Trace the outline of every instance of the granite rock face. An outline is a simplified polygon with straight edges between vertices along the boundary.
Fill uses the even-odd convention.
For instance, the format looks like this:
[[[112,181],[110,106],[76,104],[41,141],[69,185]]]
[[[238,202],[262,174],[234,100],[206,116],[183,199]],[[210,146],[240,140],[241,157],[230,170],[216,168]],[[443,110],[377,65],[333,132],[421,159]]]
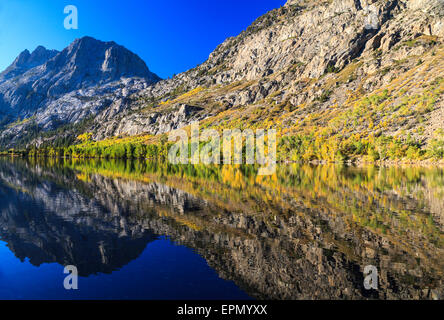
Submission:
[[[154,115],[160,112],[159,103],[177,98],[177,91],[186,92],[199,87],[207,88],[212,95],[210,99],[206,96],[197,104],[205,109],[201,114],[200,118],[208,118],[219,111],[211,107],[214,103],[222,105],[222,110],[240,106],[256,106],[271,96],[277,104],[287,100],[294,106],[313,103],[328,89],[332,98],[318,103],[320,111],[336,100],[339,105],[347,101],[347,92],[365,90],[365,94],[376,90],[412,68],[415,64],[400,68],[399,62],[414,57],[419,57],[439,46],[444,35],[444,0],[417,0],[413,1],[393,0],[386,1],[348,0],[320,1],[290,0],[282,7],[269,12],[255,21],[249,28],[236,37],[229,38],[216,48],[205,62],[197,67],[167,80],[161,81],[136,94],[138,102],[127,104],[120,112],[108,118],[106,110],[92,128],[97,140],[111,136],[138,133],[164,133],[174,129],[152,120]],[[325,85],[334,74],[354,64],[358,64],[355,73],[344,85],[332,88]],[[146,112],[147,103],[140,103],[141,100],[156,102],[154,110]],[[221,93],[212,94],[213,88],[229,88]],[[239,81],[245,84],[241,89],[232,90]],[[427,45],[416,39],[429,39]],[[190,119],[179,124],[186,125],[195,119]],[[410,41],[415,45],[404,45]],[[271,108],[264,103],[263,108]]]

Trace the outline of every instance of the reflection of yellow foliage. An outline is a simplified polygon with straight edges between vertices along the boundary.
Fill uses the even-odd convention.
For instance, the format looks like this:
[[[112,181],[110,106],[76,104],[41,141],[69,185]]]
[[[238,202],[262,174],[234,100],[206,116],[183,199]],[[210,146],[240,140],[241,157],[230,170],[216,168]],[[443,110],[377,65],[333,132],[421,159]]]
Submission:
[[[199,226],[195,223],[190,220],[186,219],[185,217],[181,217],[177,216],[165,209],[158,209],[158,213],[160,217],[167,217],[172,219],[176,221],[180,224],[184,225],[195,231],[201,231],[203,228]]]
[[[435,194],[444,194],[444,186],[439,169],[437,174],[433,171],[418,167],[402,169],[396,168],[379,168],[375,166],[369,166],[363,169],[353,168],[344,169],[340,166],[329,165],[313,167],[309,165],[294,164],[278,167],[276,174],[269,176],[258,176],[256,171],[246,166],[185,166],[155,165],[148,170],[149,162],[136,162],[132,165],[126,162],[94,161],[88,162],[72,161],[73,168],[80,171],[78,178],[85,182],[93,172],[112,178],[122,178],[146,182],[155,181],[161,177],[163,183],[190,193],[197,197],[206,199],[229,211],[235,212],[239,210],[244,213],[267,212],[280,208],[276,214],[294,209],[291,203],[282,199],[290,197],[305,204],[309,208],[327,211],[332,218],[338,214],[351,231],[358,226],[369,229],[386,237],[394,238],[407,232],[413,237],[430,241],[430,245],[444,246],[444,240],[433,220],[426,215],[405,209],[405,201],[410,201],[411,190],[416,190],[414,194],[418,201],[424,201],[424,190],[417,188],[429,188]],[[186,217],[182,224],[195,228],[200,227],[199,223]]]
[[[89,175],[86,173],[80,173],[76,175],[77,179],[85,182],[89,182],[90,180]]]
[[[234,188],[238,189],[242,189],[246,187],[246,182],[244,177],[241,171],[239,170],[235,170],[239,167],[238,166],[226,165],[224,165],[222,169],[222,182],[225,184],[229,185]]]
[[[176,217],[174,217],[175,220],[180,223],[188,227],[193,230],[197,231],[201,231],[203,229],[196,224],[184,218]]]

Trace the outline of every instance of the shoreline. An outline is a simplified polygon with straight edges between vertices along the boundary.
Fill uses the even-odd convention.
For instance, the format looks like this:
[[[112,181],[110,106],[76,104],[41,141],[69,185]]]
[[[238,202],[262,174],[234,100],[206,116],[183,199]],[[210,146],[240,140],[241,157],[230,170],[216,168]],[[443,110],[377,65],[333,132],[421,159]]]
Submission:
[[[359,159],[354,161],[350,160],[342,162],[329,161],[323,160],[301,161],[290,161],[288,160],[278,161],[277,164],[300,164],[323,165],[329,165],[340,164],[350,166],[359,166],[357,167],[375,165],[383,167],[386,166],[418,166],[423,167],[430,166],[439,167],[444,166],[444,160],[435,160],[431,159],[423,160],[388,160],[366,161]],[[45,158],[56,159],[87,160],[123,160],[142,161],[153,160],[153,158],[114,158],[92,157],[60,157],[40,156],[34,157],[24,156],[20,154],[0,154],[0,158],[6,158],[39,159]],[[219,164],[223,166],[223,163]],[[156,161],[161,161],[157,159]]]

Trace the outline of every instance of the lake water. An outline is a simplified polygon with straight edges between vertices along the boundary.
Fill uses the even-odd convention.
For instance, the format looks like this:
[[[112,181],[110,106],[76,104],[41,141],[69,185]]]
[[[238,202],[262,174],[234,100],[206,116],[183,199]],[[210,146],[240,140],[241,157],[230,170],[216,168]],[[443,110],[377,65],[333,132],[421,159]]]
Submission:
[[[0,299],[368,299],[444,299],[444,170],[440,168],[408,167],[364,167],[292,165],[281,165],[274,176],[256,176],[257,168],[250,166],[177,166],[135,161],[77,161],[25,160],[2,158],[0,162]],[[79,271],[78,290],[66,290],[63,285],[65,277],[64,266],[75,265]],[[378,289],[367,290],[364,285],[364,267],[374,265],[378,272]]]

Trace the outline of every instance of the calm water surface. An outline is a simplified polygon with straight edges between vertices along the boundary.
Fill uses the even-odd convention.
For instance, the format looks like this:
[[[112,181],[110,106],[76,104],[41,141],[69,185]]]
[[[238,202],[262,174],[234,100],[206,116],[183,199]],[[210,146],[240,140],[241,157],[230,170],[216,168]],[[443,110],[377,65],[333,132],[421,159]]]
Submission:
[[[444,170],[440,168],[405,167],[399,168],[290,165],[279,167],[275,176],[261,177],[256,175],[257,168],[245,166],[173,166],[146,162],[114,161],[27,161],[2,158],[0,162],[0,299],[369,299],[444,299]],[[63,268],[74,264],[79,270],[79,290],[65,290]],[[368,265],[377,266],[379,274],[378,290],[365,290],[363,270]]]

